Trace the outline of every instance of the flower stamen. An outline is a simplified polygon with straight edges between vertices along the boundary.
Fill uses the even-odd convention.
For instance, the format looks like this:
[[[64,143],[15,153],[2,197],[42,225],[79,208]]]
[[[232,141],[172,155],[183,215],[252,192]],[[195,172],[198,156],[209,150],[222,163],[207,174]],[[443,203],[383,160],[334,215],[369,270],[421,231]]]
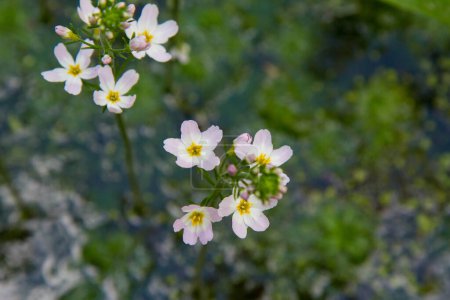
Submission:
[[[271,160],[270,157],[269,157],[264,154],[260,154],[255,160],[259,165],[265,165],[269,164]]]
[[[77,63],[77,65],[70,65],[69,67],[68,74],[73,76],[75,77],[77,76],[82,72],[80,67]]]
[[[189,217],[189,218],[192,224],[192,226],[199,226],[203,224],[204,213],[197,211],[194,212],[193,211]]]
[[[120,99],[120,94],[116,91],[110,91],[107,96],[108,101],[110,101],[112,103],[118,102]]]
[[[199,156],[201,155],[202,145],[197,144],[193,143],[186,149],[189,155],[193,157],[195,156]]]
[[[251,203],[246,200],[241,198],[240,202],[239,203],[236,208],[240,215],[246,214],[250,214],[250,209],[252,205]]]
[[[147,31],[145,31],[140,35],[145,36],[147,44],[148,42],[149,44],[152,40],[154,36],[151,34],[146,30]]]

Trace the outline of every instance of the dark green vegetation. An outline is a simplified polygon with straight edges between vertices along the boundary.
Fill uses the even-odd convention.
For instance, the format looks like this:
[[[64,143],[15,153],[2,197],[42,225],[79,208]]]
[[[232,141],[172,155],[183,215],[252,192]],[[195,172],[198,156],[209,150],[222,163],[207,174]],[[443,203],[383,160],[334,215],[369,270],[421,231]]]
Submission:
[[[39,72],[58,66],[52,52],[59,38],[52,31],[55,24],[79,24],[76,12],[77,1],[35,0],[0,1],[0,142],[2,170],[0,196],[0,299],[23,299],[32,294],[67,299],[104,299],[108,293],[117,293],[119,299],[183,299],[193,297],[231,299],[330,299],[446,299],[450,293],[450,214],[448,197],[450,189],[450,52],[449,1],[391,0],[302,0],[158,1],[162,19],[178,18],[180,31],[172,45],[190,44],[190,63],[159,64],[146,59],[134,66],[142,76],[134,92],[139,96],[134,107],[123,114],[135,152],[138,177],[150,216],[137,222],[131,212],[122,143],[113,116],[94,105],[90,89],[85,86],[81,97],[66,95],[61,84],[45,83]],[[179,207],[191,201],[200,202],[203,193],[191,189],[187,171],[174,166],[173,157],[161,149],[164,138],[178,136],[179,124],[192,117],[205,127],[217,123],[228,136],[267,127],[272,133],[275,145],[290,144],[294,149],[294,157],[283,167],[291,179],[288,193],[276,208],[267,213],[272,225],[263,233],[250,232],[244,241],[232,235],[230,219],[214,225],[215,237],[202,256],[198,248],[183,244],[179,235],[172,233],[172,223],[179,214]],[[26,203],[34,208],[21,222],[16,209]]]

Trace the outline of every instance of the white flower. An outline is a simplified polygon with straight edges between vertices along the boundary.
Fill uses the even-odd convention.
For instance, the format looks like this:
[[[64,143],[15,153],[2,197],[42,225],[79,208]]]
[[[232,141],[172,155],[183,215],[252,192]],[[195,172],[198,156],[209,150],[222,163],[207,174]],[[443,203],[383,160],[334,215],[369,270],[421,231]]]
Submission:
[[[195,121],[190,120],[188,121],[184,121],[181,126],[181,139],[171,138],[164,140],[164,149],[177,157],[176,164],[183,168],[189,168],[196,166],[205,170],[210,171],[220,164],[220,159],[215,155],[213,151],[222,138],[222,130],[217,126],[211,126],[205,132],[200,132],[198,125]]]
[[[175,35],[178,31],[178,26],[175,21],[171,20],[158,25],[157,18],[159,13],[157,5],[147,4],[144,8],[138,21],[131,22],[131,26],[125,30],[126,34],[130,40],[136,37],[141,36],[145,37],[145,41],[148,47],[149,48],[143,47],[144,50],[140,50],[132,51],[132,53],[136,58],[140,59],[147,55],[159,62],[166,62],[171,59],[171,56],[162,45],[167,42],[169,38]]]
[[[256,231],[265,231],[269,226],[269,221],[263,213],[264,209],[262,202],[254,195],[250,195],[247,200],[239,196],[236,199],[232,194],[221,201],[218,211],[219,216],[224,217],[233,214],[232,219],[232,228],[235,234],[240,238],[245,238],[247,234],[247,228],[249,227]]]
[[[218,215],[217,209],[210,207],[204,207],[196,205],[191,205],[182,207],[182,211],[186,213],[183,217],[178,219],[174,222],[173,227],[174,231],[177,232],[184,229],[183,238],[184,243],[191,245],[196,245],[198,238],[202,244],[204,245],[213,239],[212,222],[218,222],[223,218]]]
[[[108,111],[115,113],[121,113],[123,108],[130,108],[134,103],[136,99],[136,95],[128,96],[124,96],[137,82],[139,78],[139,74],[134,70],[129,70],[123,74],[116,84],[112,70],[109,66],[100,67],[98,72],[100,83],[100,87],[103,91],[94,91],[94,102],[100,106],[107,106]]]
[[[83,22],[90,26],[95,25],[96,21],[96,17],[94,15],[98,13],[99,13],[99,9],[93,6],[91,0],[80,0],[80,5],[77,9],[79,17],[80,17]]]
[[[54,53],[58,61],[64,68],[57,68],[50,71],[46,71],[41,73],[45,80],[52,82],[65,82],[65,90],[70,94],[77,95],[81,92],[82,86],[82,79],[92,79],[97,77],[98,67],[94,67],[88,68],[92,54],[93,54],[94,50],[88,48],[83,44],[80,49],[75,61],[72,56],[67,50],[64,44],[60,43],[54,48]],[[93,43],[90,40],[86,40],[86,42]]]
[[[275,150],[273,150],[271,135],[269,131],[265,129],[257,131],[252,146],[249,146],[249,143],[240,142],[235,144],[235,152],[238,157],[242,159],[246,159],[256,164],[270,167],[282,165],[285,162],[291,157],[293,153],[292,149],[288,146],[283,146]]]

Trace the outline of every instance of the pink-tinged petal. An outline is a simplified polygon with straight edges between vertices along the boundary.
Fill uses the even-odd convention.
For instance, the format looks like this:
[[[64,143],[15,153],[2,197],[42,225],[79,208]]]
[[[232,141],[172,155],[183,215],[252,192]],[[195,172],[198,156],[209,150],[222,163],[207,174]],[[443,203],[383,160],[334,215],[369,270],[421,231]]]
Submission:
[[[145,58],[146,52],[147,51],[132,51],[132,55],[136,58],[138,59],[142,59],[144,56]]]
[[[233,195],[231,195],[229,196],[224,198],[219,205],[218,214],[219,216],[224,217],[231,215],[236,209],[236,204]]]
[[[110,66],[105,66],[99,68],[98,74],[100,82],[100,86],[102,90],[107,91],[113,90],[115,86],[115,82],[111,67],[110,69]]]
[[[191,168],[196,165],[196,161],[189,157],[185,156],[178,155],[180,156],[177,157],[176,164],[179,166],[183,168]]]
[[[46,80],[50,82],[62,82],[66,81],[69,76],[66,69],[62,68],[57,68],[52,70],[43,72],[41,74],[44,78]]]
[[[290,181],[290,179],[286,174],[282,173],[280,176],[281,180],[281,184],[283,185],[287,185]]]
[[[270,156],[270,164],[274,166],[279,166],[281,165],[291,158],[293,154],[291,147],[287,146],[283,146],[280,148],[272,151],[271,155]]]
[[[191,120],[187,120],[182,123],[181,128],[181,139],[184,144],[184,145],[189,146],[193,143],[199,143],[201,136],[202,136],[197,123],[195,121]]]
[[[180,153],[182,153],[185,147],[183,143],[182,144],[181,139],[169,138],[165,140],[164,141],[164,146],[163,146],[166,151],[176,156]]]
[[[232,220],[232,228],[234,232],[239,238],[243,239],[246,237],[247,233],[247,226],[244,221],[243,217],[237,212],[236,211],[233,215]]]
[[[89,65],[91,60],[91,57],[94,52],[94,49],[87,48],[87,45],[83,44],[82,43],[80,50],[77,55],[75,63],[79,65],[82,70],[86,69]],[[86,42],[91,43],[93,43],[93,41],[87,39]]]
[[[201,143],[205,150],[214,150],[219,142],[222,140],[223,134],[222,130],[217,126],[212,126],[202,133],[201,139]]]
[[[204,225],[204,227],[199,230],[198,235],[200,241],[203,246],[213,239],[213,233],[212,226],[210,222],[208,222],[208,223]]]
[[[218,210],[214,208],[211,207],[207,207],[205,208],[209,215],[211,222],[218,222],[222,220],[222,217],[218,214]]]
[[[85,11],[88,12],[94,10],[95,7],[92,4],[91,0],[80,0],[80,8]]]
[[[244,133],[238,136],[238,137],[234,139],[233,143],[234,145],[239,144],[250,144],[252,141],[252,136],[248,133]]]
[[[168,53],[164,47],[158,44],[152,44],[151,46],[146,52],[148,56],[159,62],[166,62],[170,60],[172,56],[170,55],[172,54]]]
[[[132,95],[134,96],[122,96],[121,95],[120,100],[117,104],[122,108],[131,108],[134,104],[136,99],[136,95]]]
[[[211,151],[208,155],[200,160],[198,167],[207,171],[209,171],[213,170],[216,166],[220,165],[220,159],[212,152]]]
[[[197,236],[196,232],[194,232],[192,228],[188,227],[185,227],[183,235],[183,242],[190,245],[195,245],[197,241],[198,236]]]
[[[125,72],[117,82],[115,88],[121,95],[125,94],[138,82],[139,78],[139,74],[134,70],[127,70],[129,71]]]
[[[272,198],[267,201],[269,202],[263,203],[263,207],[262,209],[263,211],[271,209],[275,207],[276,206],[277,206],[279,200],[275,199],[276,198]]]
[[[253,145],[257,147],[259,149],[259,153],[263,153],[267,155],[270,155],[273,149],[272,141],[270,132],[266,129],[262,129],[257,132],[254,139]]]
[[[100,66],[95,66],[97,67],[88,68],[82,71],[82,73],[80,75],[81,78],[87,80],[95,78],[98,76],[98,73]]]
[[[249,215],[245,215],[244,219],[246,224],[255,231],[259,232],[264,231],[268,228],[270,224],[268,219],[261,211],[257,210],[256,211]]]
[[[152,40],[153,43],[160,44],[166,43],[170,37],[173,37],[178,31],[178,26],[176,22],[172,20],[170,20],[158,25],[154,32],[154,36]]]
[[[69,94],[76,95],[80,94],[82,87],[82,83],[81,79],[77,77],[69,76],[66,81],[65,85],[65,89]]]
[[[133,34],[137,34],[137,22],[135,21],[131,21],[133,22],[129,22],[129,26],[126,30],[125,28],[125,32],[128,38],[131,39],[133,38]]]
[[[101,91],[95,91],[93,95],[94,101],[96,105],[103,106],[107,104],[107,102],[106,98],[107,94],[105,92]]]
[[[141,33],[142,32],[146,30],[150,32],[150,33],[154,31],[156,29],[157,25],[157,18],[159,13],[158,8],[156,5],[152,4],[148,4],[144,6],[144,7],[140,17],[138,21],[138,29]]]
[[[54,53],[58,61],[64,68],[68,69],[70,65],[74,65],[74,61],[72,56],[68,51],[64,44],[63,43],[59,43],[54,49]]]
[[[183,206],[181,209],[182,211],[188,213],[186,212],[190,212],[196,210],[201,210],[201,207],[199,205],[191,204],[192,205]]]
[[[249,196],[247,200],[248,201],[251,203],[253,208],[261,210],[264,208],[262,201],[253,194]]]
[[[107,107],[108,111],[113,112],[111,113],[115,113],[117,114],[122,113],[122,110],[117,104],[107,103]]]
[[[255,145],[245,143],[241,143],[239,144],[234,144],[234,151],[237,157],[242,160],[246,158],[251,154],[257,155],[256,154],[258,150]]]
[[[185,226],[184,221],[183,223],[182,219],[177,219],[173,224],[174,233],[175,232],[177,232],[183,229]]]

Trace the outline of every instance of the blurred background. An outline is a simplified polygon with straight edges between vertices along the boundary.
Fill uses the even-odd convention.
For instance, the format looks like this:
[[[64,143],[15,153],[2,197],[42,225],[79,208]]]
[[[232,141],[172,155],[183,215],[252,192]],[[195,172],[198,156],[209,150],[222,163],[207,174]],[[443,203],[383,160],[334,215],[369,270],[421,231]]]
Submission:
[[[181,60],[163,64],[146,59],[134,65],[142,77],[134,91],[138,96],[135,106],[123,113],[135,151],[138,177],[150,215],[143,220],[130,219],[126,211],[129,189],[124,161],[123,145],[113,115],[95,106],[88,87],[77,98],[64,92],[63,85],[45,82],[39,73],[58,67],[52,48],[61,40],[54,32],[54,25],[82,25],[76,13],[77,0],[0,0],[0,299],[433,299],[450,299],[450,213],[448,197],[450,189],[450,0],[302,0],[156,1],[161,13],[159,20],[177,19],[181,30],[169,46],[182,54]],[[287,144],[294,148],[294,157],[283,166],[291,180],[288,193],[276,208],[266,212],[272,224],[264,234],[251,231],[244,241],[233,235],[229,218],[214,225],[215,239],[204,248],[187,246],[172,229],[172,222],[181,215],[180,207],[191,201],[200,202],[198,193],[190,188],[189,171],[176,167],[173,157],[161,148],[166,137],[178,137],[181,121],[194,118],[205,129],[212,124],[219,125],[228,136],[265,128],[271,130],[275,147]],[[128,1],[137,4],[137,17],[146,1]]]

